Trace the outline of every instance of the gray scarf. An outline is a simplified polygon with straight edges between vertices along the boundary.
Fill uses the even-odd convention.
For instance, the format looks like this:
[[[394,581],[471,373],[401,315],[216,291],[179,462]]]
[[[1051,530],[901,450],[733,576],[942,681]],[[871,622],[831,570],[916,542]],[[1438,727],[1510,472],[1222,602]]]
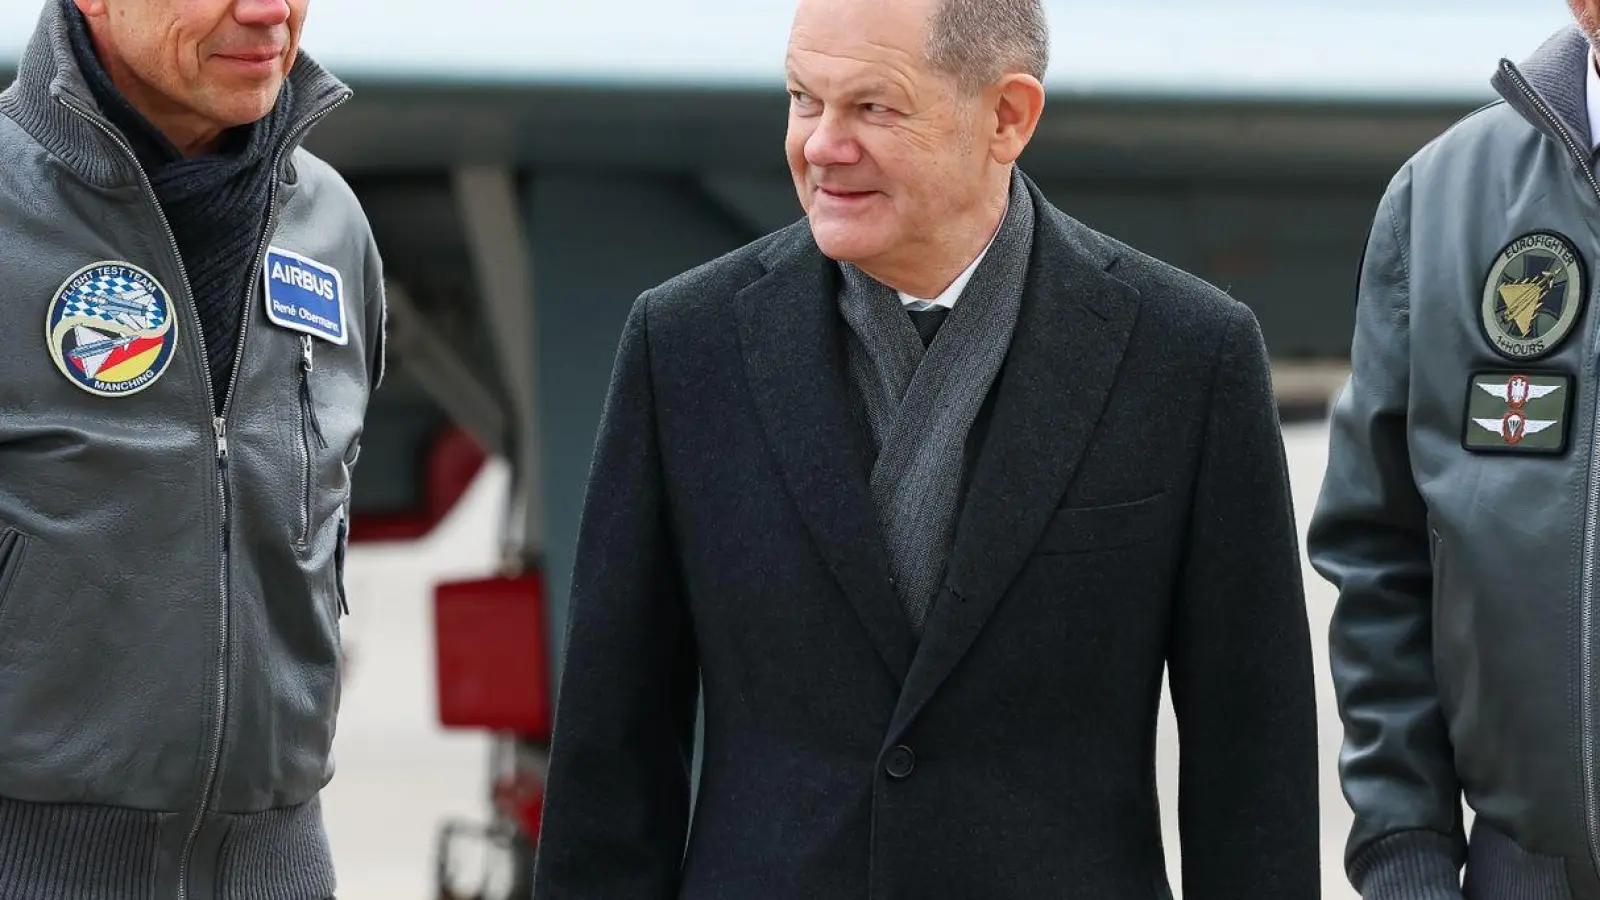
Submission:
[[[894,586],[915,631],[920,634],[942,579],[958,508],[968,434],[1008,351],[1018,315],[1032,243],[1035,210],[1022,178],[1013,174],[1008,210],[989,250],[931,344],[926,347],[895,292],[852,265],[844,264],[839,310],[850,327],[847,338],[850,375],[864,406],[876,455],[869,485],[888,550]]]

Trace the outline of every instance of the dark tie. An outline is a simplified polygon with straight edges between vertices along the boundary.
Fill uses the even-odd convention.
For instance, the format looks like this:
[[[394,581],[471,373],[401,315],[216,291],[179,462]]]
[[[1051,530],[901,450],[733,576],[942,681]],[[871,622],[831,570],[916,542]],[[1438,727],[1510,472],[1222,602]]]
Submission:
[[[907,312],[922,340],[925,347],[929,346],[949,312],[949,308],[940,306],[924,310],[912,310],[908,308]]]

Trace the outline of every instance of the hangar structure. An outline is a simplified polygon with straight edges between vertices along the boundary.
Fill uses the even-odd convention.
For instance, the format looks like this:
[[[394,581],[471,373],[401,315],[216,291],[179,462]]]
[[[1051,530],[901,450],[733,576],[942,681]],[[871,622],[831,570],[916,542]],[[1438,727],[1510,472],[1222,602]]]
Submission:
[[[564,633],[566,587],[591,449],[623,317],[640,290],[798,218],[781,150],[786,115],[783,58],[792,3],[745,0],[516,0],[325,0],[312,4],[303,49],[352,84],[356,98],[316,129],[307,145],[345,173],[365,204],[386,260],[391,292],[391,379],[375,398],[355,489],[356,539],[421,536],[447,510],[485,454],[509,458],[516,474],[505,530],[508,563],[541,566],[551,594],[550,636]],[[1520,60],[1567,20],[1563,4],[1498,0],[1213,0],[1047,1],[1053,34],[1047,113],[1023,164],[1055,203],[1084,222],[1219,284],[1255,308],[1276,359],[1338,359],[1348,351],[1356,267],[1377,199],[1390,175],[1412,152],[1477,106],[1495,100],[1488,80],[1501,56]],[[45,0],[0,3],[0,82],[7,82]]]

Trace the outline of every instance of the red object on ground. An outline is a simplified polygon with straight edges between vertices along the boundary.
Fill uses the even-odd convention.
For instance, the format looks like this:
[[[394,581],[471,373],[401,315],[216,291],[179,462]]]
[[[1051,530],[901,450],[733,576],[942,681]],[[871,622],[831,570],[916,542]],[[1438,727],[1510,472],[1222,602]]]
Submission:
[[[434,611],[438,716],[442,726],[508,732],[528,740],[548,742],[553,724],[545,592],[542,576],[530,574],[441,584],[435,590]]]

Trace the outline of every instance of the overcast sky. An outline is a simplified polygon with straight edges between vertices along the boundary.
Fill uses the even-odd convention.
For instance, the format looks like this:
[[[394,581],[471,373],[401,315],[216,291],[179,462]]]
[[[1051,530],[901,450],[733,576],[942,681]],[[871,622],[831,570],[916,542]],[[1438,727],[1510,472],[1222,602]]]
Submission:
[[[1063,0],[1047,0],[1053,33],[1052,90],[1348,97],[1405,95],[1456,100],[1489,96],[1488,78],[1501,55],[1519,60],[1569,19],[1562,0]],[[304,41],[305,49],[340,75],[531,81],[668,82],[778,85],[793,0],[313,0]],[[42,0],[0,0],[0,66],[10,67],[33,30]]]

